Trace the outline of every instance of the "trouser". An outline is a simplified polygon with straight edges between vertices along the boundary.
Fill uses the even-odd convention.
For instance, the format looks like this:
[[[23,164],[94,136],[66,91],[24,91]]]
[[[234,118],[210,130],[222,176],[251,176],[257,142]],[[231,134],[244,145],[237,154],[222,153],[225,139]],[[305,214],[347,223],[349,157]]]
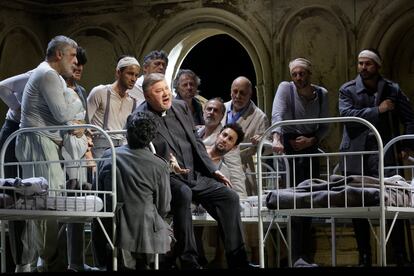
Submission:
[[[294,263],[297,259],[302,258],[308,262],[312,262],[313,257],[311,252],[312,247],[311,238],[311,218],[305,217],[291,217],[292,237],[292,260]],[[290,186],[296,186],[303,181],[312,178],[320,178],[319,158],[315,157],[312,158],[308,157],[298,157],[294,159],[289,158],[290,180],[291,181]],[[317,145],[315,145],[300,151],[294,151],[289,142],[289,139],[294,139],[300,134],[286,134],[284,137],[284,144],[286,153],[291,154],[310,154],[318,152]],[[303,136],[309,137],[313,136],[312,134],[308,135],[304,134]],[[312,165],[312,171],[311,168],[311,163]]]
[[[101,228],[97,219],[93,219],[91,227],[92,235],[92,250],[94,262],[94,266],[101,268],[105,268],[109,271],[113,270],[112,261],[112,250]],[[101,221],[104,226],[106,230],[108,235],[112,238],[112,218],[101,218]]]
[[[220,183],[211,178],[200,176],[197,179],[197,184],[190,188],[189,184],[181,178],[173,176],[171,178],[171,191],[172,195],[171,208],[173,215],[173,224],[174,234],[177,241],[173,249],[175,255],[180,259],[181,263],[197,264],[197,249],[193,229],[191,207],[192,201],[199,202],[217,222],[220,235],[223,240],[229,268],[244,267],[247,263],[247,256],[244,245],[243,230],[241,223],[239,198],[237,193]]]
[[[85,261],[84,256],[84,223],[67,223],[67,250],[68,264],[68,268],[73,269],[77,271],[80,271],[84,269],[84,265]]]
[[[47,271],[61,271],[66,269],[64,252],[58,242],[58,234],[60,228],[55,218],[47,220],[36,220],[31,222],[33,225],[33,235],[28,238],[33,241],[38,254],[45,262],[44,266]],[[33,133],[25,133],[18,137],[16,143],[16,156],[19,161],[55,161],[60,160],[59,150],[59,146],[49,138],[41,134]],[[45,177],[48,181],[50,189],[54,189],[63,188],[65,181],[65,177],[62,169],[59,163],[43,164],[36,164],[22,166],[24,178],[33,177]]]
[[[370,259],[372,254],[371,255],[370,232],[370,228],[369,223],[367,219],[352,219],[358,251],[360,256],[365,255]],[[390,240],[392,248],[392,253],[395,258],[401,258],[396,262],[408,260],[405,249],[405,228],[404,226],[405,220],[397,220],[391,233]],[[388,229],[391,224],[392,220],[386,220]]]

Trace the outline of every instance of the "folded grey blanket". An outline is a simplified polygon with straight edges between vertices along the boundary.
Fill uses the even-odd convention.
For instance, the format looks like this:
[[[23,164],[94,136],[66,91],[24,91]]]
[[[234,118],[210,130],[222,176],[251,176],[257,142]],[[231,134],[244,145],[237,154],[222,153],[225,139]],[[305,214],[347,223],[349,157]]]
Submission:
[[[269,193],[266,198],[266,206],[270,209],[277,209],[310,208],[312,203],[313,208],[341,207],[348,206],[348,207],[379,206],[380,198],[380,192],[379,179],[372,177],[356,175],[351,175],[346,177],[338,175],[332,175],[328,181],[320,179],[305,180],[298,185],[295,189],[291,188],[274,190]],[[395,175],[395,176],[384,179],[385,191],[385,206],[412,207],[410,186],[401,176]]]

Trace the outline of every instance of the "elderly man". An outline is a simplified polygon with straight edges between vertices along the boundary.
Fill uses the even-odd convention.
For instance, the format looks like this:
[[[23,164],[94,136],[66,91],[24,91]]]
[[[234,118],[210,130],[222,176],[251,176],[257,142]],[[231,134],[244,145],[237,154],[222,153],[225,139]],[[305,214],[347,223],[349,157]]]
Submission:
[[[341,116],[354,116],[364,118],[373,124],[380,134],[384,144],[400,134],[400,124],[404,128],[404,134],[414,134],[414,113],[408,98],[401,90],[398,84],[382,77],[380,71],[382,60],[378,52],[374,49],[367,49],[360,52],[358,56],[358,76],[353,80],[342,85],[339,91],[339,111]],[[375,137],[363,125],[345,124],[340,148],[341,151],[374,151],[379,149]],[[361,165],[361,156],[347,155],[346,168],[342,162],[340,168],[345,173],[378,177],[378,155],[364,155],[364,163]],[[353,219],[354,227],[359,254],[359,261],[361,266],[371,266],[370,228],[367,220],[361,219]],[[405,247],[404,220],[397,220],[391,238],[394,249],[395,260],[398,265],[402,265],[407,262]],[[386,166],[396,165],[402,162],[401,158],[407,157],[407,151],[414,148],[412,143],[402,143],[400,149],[395,149],[386,153],[384,160]],[[394,175],[395,171],[385,170],[386,176]]]
[[[180,69],[177,74],[176,78],[174,79],[173,86],[177,94],[176,99],[182,100],[186,102],[192,114],[194,123],[197,128],[204,124],[202,103],[200,101],[196,96],[198,93],[198,88],[201,82],[200,78],[191,70],[187,69]]]
[[[152,73],[158,73],[165,74],[168,63],[168,56],[166,52],[162,50],[161,51],[155,50],[149,53],[144,57],[143,62],[143,72],[144,74],[139,77],[136,82],[134,86],[131,90],[128,90],[128,94],[135,99],[138,105],[142,103],[145,99],[143,94],[142,85],[145,75]]]
[[[200,268],[198,261],[197,250],[193,230],[191,207],[192,201],[202,204],[209,214],[216,219],[225,248],[229,268],[249,268],[243,237],[240,213],[239,198],[236,192],[229,188],[230,182],[217,168],[211,161],[201,140],[196,134],[190,109],[181,101],[172,101],[172,94],[163,75],[154,73],[146,76],[143,85],[144,94],[146,101],[138,107],[136,111],[144,111],[151,112],[157,116],[159,122],[157,135],[153,141],[157,154],[168,160],[177,159],[172,164],[174,171],[170,176],[172,198],[171,207],[173,218],[174,235],[176,236],[177,242],[174,247],[175,256],[179,258],[182,269],[193,269]]]
[[[65,101],[64,93],[67,88],[66,84],[62,77],[71,77],[77,63],[76,52],[78,47],[76,42],[65,36],[56,36],[49,42],[46,53],[46,60],[34,69],[25,87],[22,98],[20,127],[41,127],[67,124],[74,116],[76,111],[71,108]],[[16,157],[20,162],[29,161],[55,161],[60,159],[59,147],[62,143],[62,138],[59,132],[51,131],[44,131],[36,133],[26,133],[19,136],[16,142]],[[34,239],[39,256],[44,262],[38,269],[57,271],[64,269],[63,257],[59,255],[58,244],[58,225],[56,221],[49,220],[47,221],[35,221],[34,235],[29,237]],[[34,166],[22,166],[24,178],[33,177],[33,169],[36,176],[42,176],[48,179],[49,187],[54,189],[63,188],[64,172],[58,163],[52,164],[38,164]]]
[[[216,143],[218,137],[223,127],[221,121],[225,113],[225,107],[222,98],[214,98],[207,101],[204,107],[203,116],[205,123],[198,131],[198,134],[203,141],[203,142],[207,147],[212,146]],[[245,177],[241,163],[239,144],[238,142],[237,145],[223,155],[223,160],[230,173],[229,178],[232,184],[232,188],[237,192],[240,198],[247,198],[247,195],[245,183]]]
[[[309,60],[302,58],[293,59],[289,64],[289,68],[292,81],[288,82],[284,81],[279,84],[273,103],[272,114],[272,124],[285,120],[304,119],[326,117],[328,116],[328,93],[326,89],[320,86],[311,83],[312,68]],[[309,154],[318,152],[318,143],[327,135],[328,127],[326,124],[315,124],[301,125],[299,124],[276,128],[273,133],[273,141],[272,145],[273,151],[279,154],[283,153],[292,154]],[[294,262],[301,258],[310,263],[312,259],[310,252],[311,244],[311,218],[304,218],[294,217],[292,220],[292,227],[293,231],[292,236],[292,258]],[[312,158],[312,175],[310,171],[310,157],[300,157],[295,159],[289,158],[290,178],[295,186],[304,180],[309,179],[311,176],[315,178],[319,178],[319,160],[316,158]]]
[[[127,90],[133,88],[137,80],[140,69],[140,65],[134,57],[128,56],[121,56],[118,61],[115,73],[117,78],[112,84],[95,86],[91,91],[87,99],[87,105],[88,115],[90,123],[98,126],[106,130],[120,130],[124,129],[127,117],[136,108],[136,101],[128,95]],[[98,136],[93,138],[93,144],[92,153],[95,158],[99,158],[109,145],[107,140],[103,137]],[[111,136],[114,146],[120,146],[126,143],[125,138],[122,134],[112,134]]]
[[[234,80],[231,86],[231,101],[225,103],[226,111],[225,115],[222,120],[223,125],[230,123],[238,123],[242,128],[245,134],[244,141],[242,142],[257,144],[262,135],[269,126],[269,122],[266,114],[255,105],[251,99],[253,91],[251,82],[246,77],[240,76]],[[249,175],[246,180],[246,187],[248,195],[253,195],[257,193],[256,181],[252,175],[254,175],[255,167],[252,156],[257,152],[254,147],[249,149],[242,149],[240,154],[244,172],[248,173]]]

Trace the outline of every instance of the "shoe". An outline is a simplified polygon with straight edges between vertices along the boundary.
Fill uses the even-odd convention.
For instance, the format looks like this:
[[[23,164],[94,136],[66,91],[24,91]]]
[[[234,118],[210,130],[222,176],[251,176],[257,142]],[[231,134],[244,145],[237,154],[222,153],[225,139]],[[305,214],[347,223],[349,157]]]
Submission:
[[[31,270],[31,264],[28,264],[24,265],[16,265],[15,269],[15,273],[29,272],[33,272]]]
[[[359,258],[359,266],[362,267],[370,267],[372,266],[371,255],[367,254],[361,254]]]
[[[257,265],[252,263],[248,263],[246,269],[261,269],[260,265]]]
[[[318,265],[314,263],[309,263],[303,259],[302,258],[298,258],[300,259],[297,259],[295,263],[294,262],[293,267],[318,267]]]

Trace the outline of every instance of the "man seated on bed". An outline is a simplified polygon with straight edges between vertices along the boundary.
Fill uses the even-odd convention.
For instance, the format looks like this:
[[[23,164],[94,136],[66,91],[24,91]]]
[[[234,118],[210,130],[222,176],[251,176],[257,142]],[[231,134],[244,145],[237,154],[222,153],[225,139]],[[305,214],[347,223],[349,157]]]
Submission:
[[[247,253],[245,248],[241,221],[239,196],[229,187],[230,181],[218,170],[209,157],[201,140],[196,133],[191,113],[184,101],[172,100],[172,94],[163,74],[153,73],[144,77],[143,90],[146,101],[133,112],[142,111],[153,113],[159,123],[156,137],[152,140],[157,153],[169,160],[174,156],[176,160],[172,163],[178,164],[181,169],[170,175],[172,197],[171,206],[173,218],[174,235],[177,239],[173,254],[174,259],[178,258],[182,269],[198,269],[202,268],[198,262],[197,250],[193,230],[191,207],[193,201],[200,203],[217,222],[226,252],[228,268],[248,268],[252,267],[247,260]]]
[[[118,211],[116,224],[117,228],[115,246],[121,249],[125,268],[131,269],[148,269],[150,262],[146,254],[165,253],[170,250],[169,226],[164,220],[170,209],[171,192],[170,187],[169,166],[166,160],[152,153],[147,147],[156,134],[157,126],[152,114],[150,113],[135,112],[128,117],[126,126],[127,130],[127,145],[116,148],[116,174]],[[112,162],[108,159],[98,165],[99,181],[107,190],[111,190]],[[111,156],[111,149],[103,153],[103,158]]]

